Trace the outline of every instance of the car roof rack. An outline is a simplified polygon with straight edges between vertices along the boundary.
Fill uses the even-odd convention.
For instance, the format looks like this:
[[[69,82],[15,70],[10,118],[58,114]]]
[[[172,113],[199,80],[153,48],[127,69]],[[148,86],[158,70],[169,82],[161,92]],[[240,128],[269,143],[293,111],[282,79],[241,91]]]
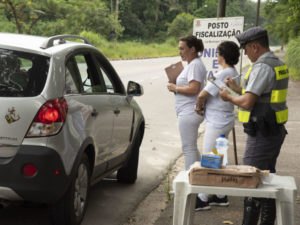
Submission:
[[[58,44],[62,44],[65,43],[67,38],[79,39],[84,40],[82,41],[86,44],[91,44],[88,40],[82,37],[77,35],[64,34],[62,35],[58,35],[50,37],[40,46],[40,48],[45,49],[49,48],[54,46],[54,42],[55,40],[59,40]]]

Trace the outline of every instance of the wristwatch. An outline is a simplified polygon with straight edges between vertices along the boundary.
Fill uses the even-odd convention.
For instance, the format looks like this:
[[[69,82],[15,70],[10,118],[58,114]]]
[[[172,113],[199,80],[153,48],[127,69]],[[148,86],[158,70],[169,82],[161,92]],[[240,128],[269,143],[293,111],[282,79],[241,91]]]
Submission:
[[[178,89],[176,85],[175,91],[176,95],[178,93]]]

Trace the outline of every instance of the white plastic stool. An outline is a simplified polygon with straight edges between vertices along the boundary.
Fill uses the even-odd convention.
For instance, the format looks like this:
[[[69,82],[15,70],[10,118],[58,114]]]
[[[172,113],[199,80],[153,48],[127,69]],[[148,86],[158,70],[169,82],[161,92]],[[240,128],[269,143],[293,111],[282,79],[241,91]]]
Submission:
[[[188,172],[182,170],[173,181],[174,199],[173,225],[192,225],[194,216],[196,197],[198,193],[215,194],[235,196],[266,198],[271,198],[276,200],[277,225],[294,225],[294,202],[296,198],[296,194],[297,190],[294,178],[290,176],[284,176],[274,175],[270,183],[264,183],[259,185],[257,189],[247,188],[219,187],[215,186],[206,186],[190,185],[188,177]]]

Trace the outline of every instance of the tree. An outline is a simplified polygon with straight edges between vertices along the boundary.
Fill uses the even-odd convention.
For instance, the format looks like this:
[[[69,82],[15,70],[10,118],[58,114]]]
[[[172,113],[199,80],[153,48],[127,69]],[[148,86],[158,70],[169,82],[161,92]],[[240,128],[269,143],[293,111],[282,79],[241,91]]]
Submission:
[[[183,34],[191,33],[192,27],[192,23],[188,22],[191,17],[200,18],[211,18],[217,16],[218,0],[83,0],[0,0],[0,23],[2,31],[43,35],[47,36],[64,33],[80,34],[83,31],[92,32],[109,39],[129,39],[140,40],[148,42],[157,41],[164,41],[168,34],[177,38]],[[267,2],[262,4],[263,10],[261,14],[260,20],[267,29],[271,35],[285,42],[294,37],[300,34],[300,0],[267,0]],[[245,24],[245,29],[254,26],[255,22],[256,8],[256,3],[249,0],[227,0],[226,9],[226,17],[244,16]]]
[[[124,34],[126,38],[142,39],[150,41],[157,38],[161,33],[167,31],[167,27],[166,23],[172,21],[176,14],[173,14],[174,8],[169,6],[173,5],[170,3],[176,0],[124,0],[120,2],[120,11],[119,18],[123,27],[125,27]]]
[[[272,1],[268,0],[265,4],[263,10],[263,14],[266,20],[264,24],[269,33],[284,43],[286,43],[290,40],[296,37],[300,34],[299,13],[299,9],[300,5],[299,1],[289,0],[284,0]]]
[[[181,37],[181,36],[190,35],[192,34],[193,24],[194,16],[190,15],[192,14],[185,13],[181,13],[176,17],[168,27],[168,34],[173,37],[177,38],[177,39]]]
[[[244,28],[245,30],[251,27],[255,26],[256,12],[256,3],[253,2],[248,0],[242,0],[238,1],[230,0],[232,1],[228,1],[228,4],[226,12],[226,16],[230,17],[239,16],[243,16],[244,18]],[[262,21],[262,17],[260,15],[260,21]]]
[[[79,34],[82,30],[91,31],[100,34],[108,38],[112,31],[118,36],[121,36],[124,29],[115,15],[111,13],[104,0],[87,0],[83,1],[79,0],[0,0],[0,12],[2,11],[8,21],[14,22],[16,26],[16,31],[19,33],[35,34],[48,36],[57,34],[66,33]]]
[[[132,38],[143,38],[145,37],[146,29],[143,19],[143,14],[142,14],[144,7],[143,2],[133,0],[131,1],[123,0],[120,5],[119,17],[121,21],[122,26],[125,28],[124,33],[125,38],[129,39]]]
[[[193,16],[194,15],[198,18],[213,18],[217,16],[217,14],[218,0],[206,0],[202,3],[202,7],[197,9],[193,12]]]
[[[65,33],[78,34],[83,31],[90,31],[103,36],[109,38],[112,32],[117,36],[121,36],[124,29],[120,24],[120,21],[116,18],[114,13],[111,13],[105,2],[101,0],[87,0],[83,1],[77,0],[47,0],[43,6],[46,14],[45,19],[39,22],[38,26],[33,32],[36,34],[41,34],[48,36],[60,33]]]
[[[245,29],[254,26],[255,22],[256,9],[256,5],[255,3],[248,0],[240,0],[238,1],[230,0],[226,2],[226,17],[238,17],[243,16],[244,18]],[[196,10],[195,10],[193,14],[198,18],[212,18],[217,17],[218,0],[203,0],[201,3],[202,7],[201,7]]]
[[[25,33],[29,34],[38,21],[42,19],[42,17],[46,14],[41,10],[39,10],[41,2],[42,1],[26,0],[28,1],[20,0],[1,0],[0,3],[0,9],[3,10],[6,17],[9,21],[14,21],[18,33]]]
[[[300,23],[300,4],[299,0],[289,0],[288,2],[290,6],[290,9],[292,13],[290,17],[289,16],[289,21],[293,21],[297,23]]]

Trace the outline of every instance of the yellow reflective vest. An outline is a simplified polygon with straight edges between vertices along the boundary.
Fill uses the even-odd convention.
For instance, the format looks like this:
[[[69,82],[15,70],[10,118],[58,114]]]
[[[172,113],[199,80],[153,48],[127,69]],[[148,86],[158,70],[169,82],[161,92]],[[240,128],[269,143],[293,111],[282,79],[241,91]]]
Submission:
[[[250,117],[261,116],[266,116],[266,114],[270,108],[275,112],[276,120],[276,124],[283,124],[287,121],[288,117],[288,109],[286,104],[286,100],[288,85],[288,81],[289,77],[288,70],[287,66],[280,60],[276,57],[264,57],[266,58],[259,59],[250,67],[247,73],[244,78],[243,85],[242,94],[244,94],[248,83],[248,79],[251,75],[251,71],[253,66],[258,63],[264,63],[270,66],[274,69],[276,75],[276,79],[275,84],[271,92],[266,94],[262,94],[258,99],[251,111],[246,110],[242,108],[239,108],[239,113],[238,117],[240,122],[245,123],[249,122]]]

